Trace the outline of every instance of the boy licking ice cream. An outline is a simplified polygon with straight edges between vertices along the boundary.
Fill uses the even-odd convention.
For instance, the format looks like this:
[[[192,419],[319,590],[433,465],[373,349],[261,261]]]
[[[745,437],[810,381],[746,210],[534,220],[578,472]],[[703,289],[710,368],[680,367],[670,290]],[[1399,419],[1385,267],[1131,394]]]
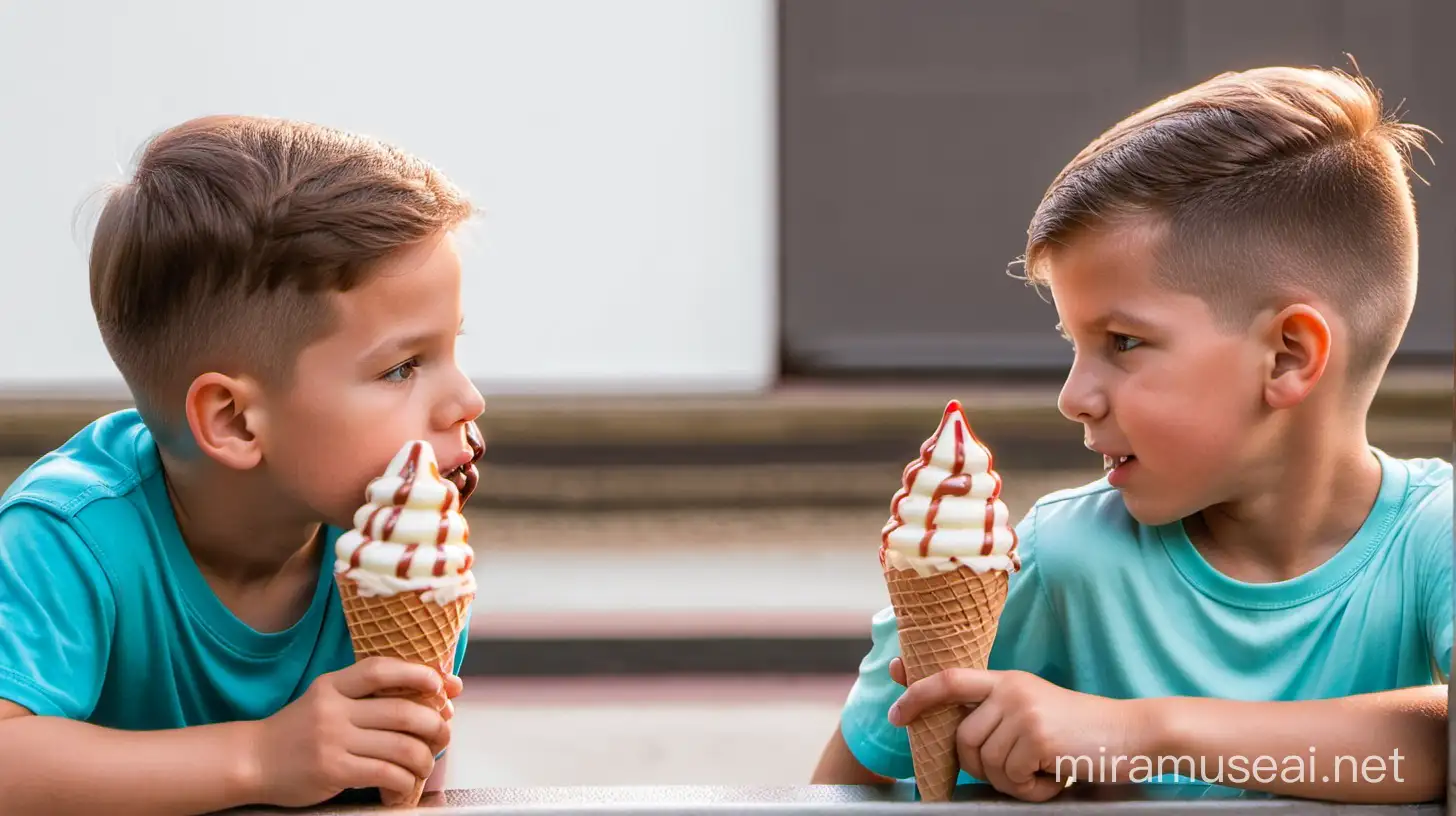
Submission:
[[[481,396],[455,362],[462,320],[461,267],[451,234],[472,213],[468,200],[431,165],[372,139],[306,123],[221,115],[190,121],[162,133],[143,150],[132,178],[112,191],[98,222],[91,250],[91,294],[101,336],[135,399],[136,408],[100,418],[21,474],[0,502],[0,803],[18,813],[201,813],[245,804],[312,805],[350,788],[380,788],[387,798],[405,798],[440,769],[435,760],[449,742],[451,708],[416,701],[459,694],[464,638],[449,667],[376,656],[357,662],[334,574],[335,546],[351,527],[366,490],[410,439],[428,442],[443,478],[416,479],[415,489],[468,497],[483,446],[474,422],[484,407]],[[413,534],[417,516],[400,514],[393,535]],[[446,571],[464,566],[457,551],[446,555]],[[447,540],[464,531],[453,514]]]

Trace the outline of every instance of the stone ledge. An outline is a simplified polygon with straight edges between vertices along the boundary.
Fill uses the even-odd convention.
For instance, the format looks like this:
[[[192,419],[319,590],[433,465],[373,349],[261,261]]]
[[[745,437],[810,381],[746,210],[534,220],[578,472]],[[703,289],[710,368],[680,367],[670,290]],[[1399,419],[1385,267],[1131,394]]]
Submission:
[[[901,443],[905,438],[921,439],[931,431],[948,398],[962,400],[978,433],[994,438],[1062,437],[1077,432],[1056,408],[1058,385],[946,381],[914,384],[813,382],[791,382],[761,394],[696,396],[511,396],[492,398],[480,423],[493,450],[492,459],[502,464],[538,461],[517,455],[551,450],[557,462],[660,463],[675,449],[683,459],[694,460],[689,451],[706,448],[741,449],[743,461],[774,459],[773,450],[788,451],[813,446],[840,449]],[[0,394],[0,456],[34,457],[58,445],[93,418],[130,405],[124,399],[24,392]],[[1451,368],[1393,370],[1386,380],[1372,410],[1372,424],[1416,420],[1445,423],[1444,441],[1449,443],[1453,401]],[[825,456],[818,452],[809,457],[821,462]]]

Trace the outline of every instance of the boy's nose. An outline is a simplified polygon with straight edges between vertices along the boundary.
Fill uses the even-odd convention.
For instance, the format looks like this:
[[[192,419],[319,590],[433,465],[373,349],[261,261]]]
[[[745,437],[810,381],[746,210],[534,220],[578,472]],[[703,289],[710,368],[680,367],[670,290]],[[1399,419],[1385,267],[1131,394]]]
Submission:
[[[486,406],[485,399],[480,391],[468,377],[463,377],[465,385],[465,395],[462,401],[463,417],[466,421],[473,421],[483,413]]]
[[[1058,409],[1069,420],[1086,423],[1102,419],[1107,411],[1107,402],[1105,396],[1093,378],[1075,364],[1058,396]]]
[[[438,403],[434,417],[435,424],[442,429],[453,428],[463,422],[468,423],[473,421],[483,413],[485,406],[485,399],[479,390],[465,373],[457,368],[454,382],[447,396]]]

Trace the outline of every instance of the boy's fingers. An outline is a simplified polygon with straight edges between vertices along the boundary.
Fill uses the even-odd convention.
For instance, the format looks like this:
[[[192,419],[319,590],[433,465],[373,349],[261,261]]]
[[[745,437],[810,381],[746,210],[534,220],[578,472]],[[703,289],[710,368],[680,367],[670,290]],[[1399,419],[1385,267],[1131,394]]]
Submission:
[[[892,680],[900,685],[907,686],[907,678],[903,662],[900,657],[892,658],[889,666],[889,670]]]
[[[1020,795],[1024,786],[1010,778],[1007,767],[1007,758],[1016,741],[1017,735],[1013,728],[1002,720],[979,747],[980,764],[986,775],[985,779],[998,790],[1012,796]],[[969,749],[972,744],[967,744],[964,748]]]
[[[434,756],[445,750],[449,745],[452,733],[450,723],[445,721],[441,726],[434,738],[430,740],[429,745],[431,755]]]
[[[426,741],[433,740],[443,723],[442,715],[414,701],[401,698],[375,698],[361,700],[351,706],[350,723],[361,729],[395,732],[412,735]]]
[[[1005,765],[1007,776],[1013,784],[1018,786],[1015,796],[1024,800],[1041,802],[1049,800],[1061,792],[1062,787],[1053,776],[1041,773],[1041,759],[1036,750],[1036,741],[1023,737],[1017,740],[1008,753]]]
[[[956,735],[956,745],[960,764],[963,770],[975,778],[990,782],[982,762],[981,747],[1001,722],[1001,714],[994,705],[978,707],[960,723]]]
[[[973,747],[978,751],[987,741],[1003,720],[1001,708],[994,704],[976,706],[962,721],[957,730],[957,745],[964,747]]]
[[[417,778],[404,768],[386,761],[370,757],[351,756],[348,760],[349,766],[345,778],[349,780],[348,788],[363,788],[374,787],[403,794],[411,791]]]
[[[435,694],[442,690],[443,682],[439,674],[431,667],[410,663],[396,658],[370,657],[336,673],[335,688],[346,696],[357,699],[365,698],[385,690],[405,689],[426,694]]]
[[[427,778],[433,770],[434,759],[428,743],[407,734],[376,730],[359,730],[350,741],[349,751],[357,757],[379,760],[397,766],[410,774],[412,778],[409,784],[413,785],[413,778]],[[405,787],[404,792],[411,788]]]
[[[444,682],[444,689],[446,697],[452,699],[458,696],[463,690],[463,682],[461,678],[453,674],[445,675]]]
[[[996,683],[996,673],[974,669],[946,669],[911,684],[889,712],[889,719],[895,726],[904,726],[918,718],[924,711],[948,704],[977,704],[989,696]]]

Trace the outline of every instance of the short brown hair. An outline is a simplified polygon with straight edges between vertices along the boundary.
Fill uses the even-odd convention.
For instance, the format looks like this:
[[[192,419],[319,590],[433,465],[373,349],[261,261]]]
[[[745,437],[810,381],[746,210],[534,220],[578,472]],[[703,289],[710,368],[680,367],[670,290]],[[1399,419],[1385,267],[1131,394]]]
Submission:
[[[145,417],[165,422],[180,417],[182,398],[193,378],[207,371],[246,372],[270,383],[287,383],[298,352],[330,329],[333,317],[325,293],[345,291],[363,282],[376,263],[395,251],[455,227],[471,215],[471,204],[432,166],[380,141],[314,124],[268,118],[217,116],[192,120],[161,133],[142,149],[132,180],[114,188],[99,216],[90,256],[91,297],[102,338]]]
[[[1402,336],[1414,302],[1417,258],[1415,210],[1406,173],[1412,149],[1422,149],[1424,130],[1383,114],[1379,93],[1364,79],[1333,70],[1274,67],[1221,75],[1156,103],[1116,124],[1083,149],[1052,182],[1030,223],[1025,261],[1029,280],[1043,281],[1047,259],[1085,229],[1146,218],[1163,228],[1157,275],[1169,288],[1203,297],[1224,329],[1245,328],[1256,313],[1289,298],[1317,295],[1333,303],[1352,329],[1350,371],[1362,383],[1379,377]]]

